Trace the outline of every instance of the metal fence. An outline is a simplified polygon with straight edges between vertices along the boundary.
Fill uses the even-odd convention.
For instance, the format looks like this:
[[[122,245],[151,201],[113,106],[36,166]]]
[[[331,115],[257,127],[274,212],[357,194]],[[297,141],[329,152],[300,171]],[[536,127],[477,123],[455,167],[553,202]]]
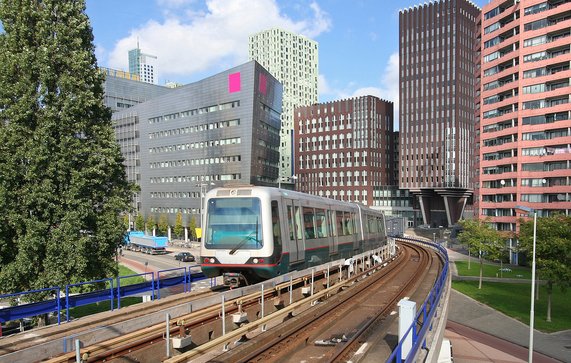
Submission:
[[[63,289],[59,287],[54,287],[10,294],[0,295],[0,300],[19,301],[32,300],[29,295],[38,294],[46,294],[51,295],[52,299],[46,299],[38,302],[22,303],[0,309],[0,323],[37,316],[42,314],[57,313],[58,324],[60,324],[62,312],[66,310],[66,321],[70,320],[70,308],[106,301],[110,301],[110,311],[115,309],[114,301],[118,310],[121,306],[121,299],[132,295],[147,295],[154,299],[160,299],[160,289],[181,285],[184,292],[191,291],[192,283],[206,278],[202,272],[192,272],[191,268],[196,266],[185,267],[156,271],[156,277],[154,272],[150,272],[67,285]],[[105,286],[104,288],[83,293],[73,293],[73,291],[86,285]],[[121,285],[125,279],[139,276],[145,277],[145,282],[135,284]],[[3,334],[0,325],[0,336]]]
[[[407,238],[402,238],[418,244],[423,244],[436,250],[440,253],[444,260],[444,266],[429,294],[412,323],[386,362],[389,363],[414,362],[417,355],[421,348],[426,348],[426,339],[428,334],[432,329],[434,320],[440,300],[445,289],[449,271],[449,259],[446,249],[440,245],[417,239]],[[412,333],[412,346],[407,355],[403,358],[403,345]]]

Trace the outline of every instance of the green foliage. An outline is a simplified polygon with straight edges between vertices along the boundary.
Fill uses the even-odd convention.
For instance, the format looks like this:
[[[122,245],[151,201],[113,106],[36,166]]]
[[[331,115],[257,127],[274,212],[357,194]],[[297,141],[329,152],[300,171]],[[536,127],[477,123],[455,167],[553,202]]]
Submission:
[[[459,291],[468,296],[524,323],[529,325],[530,311],[530,298],[531,288],[530,284],[520,283],[498,283],[490,282],[486,284],[486,289],[478,289],[477,281],[453,281],[452,285],[454,289]],[[552,299],[552,305],[555,310],[560,312],[552,322],[545,321],[545,313],[547,309],[547,287],[544,285],[540,285],[539,301],[535,301],[535,318],[534,327],[539,330],[546,332],[553,332],[571,329],[571,309],[568,309],[569,293],[564,293],[559,290],[554,293]]]
[[[123,225],[126,231],[127,229],[127,232],[130,228],[130,219],[129,214],[125,214],[124,216],[123,214]]]
[[[459,235],[458,238],[461,243],[467,245],[472,255],[475,254],[478,256],[480,263],[480,275],[479,286],[482,287],[483,265],[483,259],[493,260],[502,257],[503,252],[505,249],[505,244],[502,237],[498,231],[494,229],[485,221],[477,219],[471,219],[469,220],[462,220],[458,223],[462,226],[462,231]]]
[[[150,234],[151,233],[152,233],[153,228],[157,227],[156,226],[156,224],[154,216],[152,214],[148,216],[146,223],[145,230],[148,230]]]
[[[192,216],[190,220],[189,226],[191,237],[192,240],[196,240],[196,220],[194,216]]]
[[[178,212],[180,213],[177,213],[176,218],[174,229],[174,234],[179,238],[181,238],[184,232],[184,227],[182,223],[183,218],[182,217],[182,213]]]
[[[0,39],[0,292],[15,292],[99,279],[116,273],[115,252],[122,240],[124,226],[118,215],[127,210],[131,191],[122,164],[123,160],[112,128],[110,111],[103,103],[103,75],[97,69],[92,32],[83,1],[43,0],[39,1],[0,1],[0,17],[4,30]]]
[[[145,229],[145,222],[143,216],[140,214],[138,214],[135,219],[135,229],[138,231],[144,231]]]
[[[168,232],[169,223],[168,222],[168,216],[165,214],[161,214],[159,217],[158,230],[159,234],[157,235],[166,236]]]
[[[551,217],[537,218],[536,243],[536,265],[542,279],[546,280],[551,284],[556,283],[560,288],[565,289],[569,287],[571,283],[571,216],[559,215]],[[520,248],[528,257],[528,261],[530,264],[532,259],[533,239],[533,219],[525,220],[521,220],[519,238],[520,244]]]

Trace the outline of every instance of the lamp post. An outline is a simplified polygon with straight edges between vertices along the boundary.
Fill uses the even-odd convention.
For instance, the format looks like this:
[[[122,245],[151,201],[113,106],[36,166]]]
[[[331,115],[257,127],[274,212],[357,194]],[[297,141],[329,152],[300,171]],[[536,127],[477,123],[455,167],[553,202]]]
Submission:
[[[203,227],[204,207],[204,195],[206,191],[206,187],[216,185],[212,182],[208,183],[200,183],[195,186],[201,187],[200,188],[200,225],[201,229]]]
[[[534,317],[535,280],[536,262],[536,239],[537,217],[537,213],[535,209],[529,207],[523,206],[517,206],[514,208],[524,211],[528,213],[533,213],[534,220],[533,225],[533,232],[532,265],[531,297],[530,318],[529,346],[528,362],[532,363],[533,359],[533,339]]]

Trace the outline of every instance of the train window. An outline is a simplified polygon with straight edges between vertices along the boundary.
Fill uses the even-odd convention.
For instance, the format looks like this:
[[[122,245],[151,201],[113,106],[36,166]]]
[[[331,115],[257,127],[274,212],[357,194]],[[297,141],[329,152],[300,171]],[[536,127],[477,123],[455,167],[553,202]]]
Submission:
[[[295,227],[297,238],[298,240],[302,240],[303,236],[303,234],[302,227],[303,229],[302,217],[301,208],[297,206],[295,208]]]
[[[369,224],[368,228],[368,232],[371,233],[377,233],[378,231],[376,218],[373,216],[368,216],[368,224]]]
[[[279,214],[279,210],[277,201],[271,201],[272,226],[274,243],[274,249],[276,254],[280,255],[282,251],[281,229],[280,224]]]
[[[345,226],[344,219],[344,213],[341,211],[337,211],[336,214],[336,225],[339,236],[343,236],[348,234],[347,233]]]
[[[294,219],[293,210],[292,206],[289,206],[288,204],[287,208],[288,226],[289,230],[290,240],[294,240]]]
[[[328,213],[328,222],[329,226],[330,234],[332,237],[336,237],[337,235],[337,230],[336,226],[335,219],[334,211],[329,210]]]
[[[327,222],[326,217],[325,210],[321,209],[315,209],[315,217],[316,223],[317,237],[320,238],[328,237]]]
[[[207,211],[205,241],[206,247],[211,248],[230,249],[234,250],[243,249],[258,249],[262,248],[262,223],[260,201],[258,198],[213,198],[208,201]]]
[[[344,235],[350,235],[354,234],[353,224],[352,213],[348,212],[345,212],[344,215],[343,225],[344,231]]]
[[[303,218],[305,230],[305,238],[306,240],[310,239],[314,239],[316,238],[315,227],[315,217],[314,210],[313,208],[303,207]]]

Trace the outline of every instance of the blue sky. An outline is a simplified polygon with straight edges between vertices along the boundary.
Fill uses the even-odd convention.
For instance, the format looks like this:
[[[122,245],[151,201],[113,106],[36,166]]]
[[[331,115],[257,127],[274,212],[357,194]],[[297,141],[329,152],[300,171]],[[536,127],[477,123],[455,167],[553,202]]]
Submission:
[[[87,0],[87,11],[92,23],[99,66],[128,70],[128,50],[136,47],[138,37],[143,52],[158,56],[159,82],[173,81],[184,83],[196,81],[247,61],[248,45],[248,35],[272,27],[279,27],[308,36],[319,43],[319,101],[323,102],[359,95],[372,94],[394,102],[398,102],[398,11],[422,2],[411,0],[183,0]],[[487,0],[477,0],[476,4],[481,7]]]

